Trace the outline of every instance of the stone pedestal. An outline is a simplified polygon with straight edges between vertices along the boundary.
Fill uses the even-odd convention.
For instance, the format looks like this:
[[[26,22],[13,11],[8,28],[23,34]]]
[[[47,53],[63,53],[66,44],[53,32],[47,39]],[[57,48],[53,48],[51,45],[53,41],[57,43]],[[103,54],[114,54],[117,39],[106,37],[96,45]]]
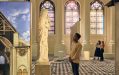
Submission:
[[[35,75],[51,75],[51,73],[50,64],[48,63],[37,63],[35,66]]]

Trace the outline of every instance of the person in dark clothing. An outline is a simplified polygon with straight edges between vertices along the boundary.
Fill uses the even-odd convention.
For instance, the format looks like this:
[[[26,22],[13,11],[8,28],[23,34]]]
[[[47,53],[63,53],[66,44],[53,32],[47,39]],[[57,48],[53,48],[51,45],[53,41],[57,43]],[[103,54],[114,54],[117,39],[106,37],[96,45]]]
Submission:
[[[9,61],[5,51],[3,50],[0,51],[0,56],[4,57],[2,59],[4,58],[4,63],[2,63],[0,64],[1,68],[0,68],[2,71],[3,75],[9,75],[10,66],[9,65]]]
[[[100,61],[104,61],[104,55],[103,57],[104,50],[104,45],[105,47],[104,42],[103,40],[101,43],[100,55]]]
[[[94,55],[94,61],[96,56],[97,58],[98,56],[98,60],[100,60],[100,52],[101,54],[100,49],[101,42],[100,39],[96,45],[96,47]]]

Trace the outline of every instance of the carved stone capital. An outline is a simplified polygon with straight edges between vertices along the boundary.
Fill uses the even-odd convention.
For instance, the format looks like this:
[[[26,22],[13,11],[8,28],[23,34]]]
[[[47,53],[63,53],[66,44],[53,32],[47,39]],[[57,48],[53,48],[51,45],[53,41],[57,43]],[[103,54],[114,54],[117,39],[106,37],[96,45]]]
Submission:
[[[28,51],[28,47],[16,47],[17,51],[18,52],[20,56],[25,56],[26,55]]]

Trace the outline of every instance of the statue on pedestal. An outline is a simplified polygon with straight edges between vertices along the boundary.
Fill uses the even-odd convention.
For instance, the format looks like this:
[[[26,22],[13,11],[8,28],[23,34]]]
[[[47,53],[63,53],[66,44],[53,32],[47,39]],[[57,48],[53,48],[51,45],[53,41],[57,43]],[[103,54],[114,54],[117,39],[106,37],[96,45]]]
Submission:
[[[40,55],[38,61],[40,63],[45,63],[49,62],[48,55],[48,31],[50,27],[50,20],[48,14],[48,10],[46,9],[42,9],[40,15],[39,23],[38,28],[38,32],[37,36],[38,34],[39,48],[39,53]]]

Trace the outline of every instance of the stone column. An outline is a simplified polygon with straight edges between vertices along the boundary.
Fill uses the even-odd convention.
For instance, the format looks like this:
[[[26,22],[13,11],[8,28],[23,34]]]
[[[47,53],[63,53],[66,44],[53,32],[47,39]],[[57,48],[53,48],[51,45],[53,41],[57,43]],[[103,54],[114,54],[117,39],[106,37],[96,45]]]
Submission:
[[[16,73],[17,71],[16,69],[17,65],[16,67],[17,62],[16,61],[16,56],[17,58],[15,47],[12,47],[11,49],[10,62],[10,75],[17,75]]]
[[[115,4],[115,18],[116,16],[115,20],[116,28],[115,26],[116,34],[116,39],[115,37],[116,47],[115,46],[116,49],[116,64],[115,62],[116,66],[116,75],[118,75],[119,73],[119,57],[118,59],[119,55],[119,2]]]
[[[115,6],[113,6],[109,9],[111,9],[110,12],[110,32],[111,30],[110,35],[110,42],[109,43],[110,47],[109,50],[110,48],[109,53],[115,53]]]
[[[38,54],[37,54],[38,52],[37,47],[38,49],[37,43],[38,45],[36,37],[37,35],[36,36],[37,32],[36,28],[37,30],[36,24],[37,26],[36,21],[36,16],[37,18],[36,13],[36,9],[37,11],[36,6],[36,0],[31,0],[31,33],[32,31],[31,36],[31,40],[32,44],[31,42],[32,48],[31,46],[32,50],[32,59],[35,60],[37,59]]]
[[[55,18],[56,22],[56,42],[54,52],[54,56],[59,56],[57,57],[61,56],[62,58],[65,52],[64,40],[63,36],[64,38],[64,16],[63,18],[64,14],[64,10],[63,12],[64,9],[63,0],[57,0],[56,3],[57,3],[56,6],[57,4],[56,9],[56,14],[55,12],[56,20]],[[60,16],[60,14],[61,14],[61,15]]]
[[[18,34],[19,33],[15,32],[13,38],[13,47],[10,48],[10,75],[16,75],[16,53],[15,46],[18,46],[19,45],[19,41]]]
[[[84,26],[83,27],[83,32],[84,32],[82,36],[83,42],[82,40],[83,47],[83,51],[85,56],[85,51],[89,51],[90,53],[90,0],[85,0],[84,3],[84,11],[83,15],[84,19],[83,17],[81,21],[84,21],[82,22]],[[90,57],[90,56],[91,55],[87,56]]]
[[[13,46],[18,46],[19,44],[19,40],[17,31],[16,33],[15,31],[14,36]]]
[[[90,7],[89,9],[90,5],[89,0],[88,1],[86,0],[84,2],[84,10],[85,8],[84,12],[83,16],[84,14],[83,22],[84,26],[83,30],[84,29],[83,42],[84,46],[84,50],[88,50],[89,52],[88,44],[89,46],[90,36]]]

